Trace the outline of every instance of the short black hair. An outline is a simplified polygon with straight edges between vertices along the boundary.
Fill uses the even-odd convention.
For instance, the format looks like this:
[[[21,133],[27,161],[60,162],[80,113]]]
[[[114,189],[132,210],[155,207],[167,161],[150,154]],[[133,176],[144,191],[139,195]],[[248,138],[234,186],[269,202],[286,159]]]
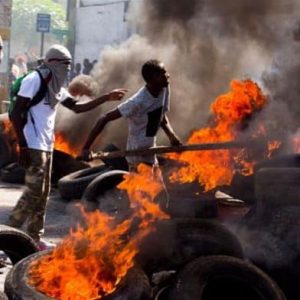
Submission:
[[[158,60],[154,59],[151,59],[144,63],[144,64],[141,71],[143,78],[147,83],[155,76],[164,70],[162,67],[162,62]]]

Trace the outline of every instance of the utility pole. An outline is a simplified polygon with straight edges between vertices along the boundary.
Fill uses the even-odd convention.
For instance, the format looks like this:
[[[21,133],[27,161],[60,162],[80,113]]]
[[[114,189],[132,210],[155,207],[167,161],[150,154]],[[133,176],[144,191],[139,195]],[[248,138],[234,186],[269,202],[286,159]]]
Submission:
[[[75,46],[76,26],[76,10],[78,6],[78,0],[68,0],[67,3],[67,20],[65,21],[68,21],[68,34],[67,47],[69,50],[72,56],[73,57],[74,57],[75,51]]]

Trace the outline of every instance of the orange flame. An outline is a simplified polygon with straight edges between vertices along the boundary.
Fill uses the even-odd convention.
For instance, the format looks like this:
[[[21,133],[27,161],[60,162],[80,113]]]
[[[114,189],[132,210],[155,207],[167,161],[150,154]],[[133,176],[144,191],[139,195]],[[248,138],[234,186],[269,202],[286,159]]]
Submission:
[[[116,225],[112,217],[98,211],[90,213],[82,211],[86,225],[78,227],[75,231],[71,231],[70,236],[65,238],[59,246],[50,254],[42,257],[39,261],[35,262],[30,266],[29,283],[34,286],[41,292],[51,297],[62,300],[100,299],[104,296],[113,292],[122,278],[126,275],[128,270],[134,265],[134,258],[138,251],[138,243],[154,228],[150,225],[159,219],[164,219],[169,217],[160,210],[158,205],[153,202],[153,198],[163,189],[160,181],[152,176],[152,169],[144,165],[139,165],[137,173],[126,175],[124,180],[118,187],[126,191],[130,197],[132,216],[128,219]],[[137,221],[139,221],[136,229]]]
[[[292,142],[293,146],[293,149],[295,153],[300,153],[300,137],[294,137]]]
[[[281,147],[282,142],[275,140],[271,141],[268,144],[268,155],[267,153],[268,158],[271,158],[274,151],[278,149],[279,149],[280,145]]]
[[[6,137],[13,151],[14,151],[17,153],[19,153],[19,147],[17,143],[17,139],[16,136],[15,131],[10,120],[6,119],[8,120],[4,120],[1,122],[2,130],[2,135],[3,133]]]
[[[14,132],[11,122],[8,120],[3,120],[2,124],[3,130],[2,128],[2,133],[8,135],[12,133],[13,132]]]
[[[258,85],[250,80],[241,81],[233,80],[231,83],[231,90],[226,94],[219,96],[210,107],[214,117],[212,126],[193,131],[186,144],[233,141],[237,138],[242,125],[255,113],[259,111],[266,105],[267,101]],[[171,156],[184,165],[170,175],[170,181],[184,183],[198,181],[203,187],[206,192],[218,186],[225,185],[230,185],[234,173],[238,171],[244,174],[252,174],[254,162],[247,161],[247,156],[245,150],[228,150],[188,152]],[[264,130],[260,128],[261,133],[256,132],[256,135],[262,135]]]
[[[68,141],[65,136],[62,132],[56,132],[55,135],[55,140],[54,149],[64,152],[74,157],[78,156],[79,152],[80,154],[80,149],[78,148],[73,147]]]

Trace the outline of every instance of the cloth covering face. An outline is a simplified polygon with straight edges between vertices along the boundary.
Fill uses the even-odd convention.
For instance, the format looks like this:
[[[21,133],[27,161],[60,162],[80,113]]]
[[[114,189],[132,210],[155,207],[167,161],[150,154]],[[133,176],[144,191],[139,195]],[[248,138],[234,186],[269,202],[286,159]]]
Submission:
[[[60,95],[60,91],[65,82],[67,78],[68,73],[70,69],[70,65],[72,58],[70,53],[68,49],[63,46],[59,45],[52,45],[46,53],[44,62],[39,68],[43,78],[47,78],[51,71],[52,76],[50,81],[48,84],[48,102],[53,109],[59,101]]]
[[[169,109],[170,102],[169,97],[169,88],[164,88],[156,98],[150,93],[146,87],[143,87],[134,95],[126,101],[120,104],[118,108],[122,116],[126,118],[128,122],[128,127],[127,150],[145,149],[156,145],[156,136],[162,120],[165,114]],[[156,156],[151,155],[149,156],[130,156],[126,158],[129,164],[136,164],[142,162],[153,164],[157,164]]]

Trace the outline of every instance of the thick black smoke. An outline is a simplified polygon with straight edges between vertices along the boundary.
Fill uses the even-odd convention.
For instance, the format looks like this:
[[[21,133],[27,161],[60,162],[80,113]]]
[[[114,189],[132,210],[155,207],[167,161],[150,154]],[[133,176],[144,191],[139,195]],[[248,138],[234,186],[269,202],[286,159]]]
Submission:
[[[231,80],[249,78],[259,83],[269,96],[269,109],[262,116],[271,124],[281,111],[281,120],[289,120],[293,128],[299,127],[299,118],[294,117],[298,101],[298,86],[296,82],[300,75],[299,52],[292,49],[300,47],[293,34],[299,20],[297,13],[299,6],[296,0],[239,0],[195,0],[185,1],[155,0],[135,1],[131,0],[130,21],[139,34],[117,47],[109,47],[102,53],[98,63],[94,68],[92,75],[99,85],[99,89],[103,92],[115,87],[128,87],[131,95],[143,84],[140,74],[140,68],[144,61],[151,58],[157,58],[163,60],[171,76],[172,101],[170,119],[182,139],[186,138],[191,130],[204,126],[210,113],[209,107],[217,95],[227,92]],[[110,141],[123,145],[126,138],[126,127],[118,124],[109,126],[101,140],[103,144]],[[91,128],[92,122],[86,127]],[[80,125],[88,123],[84,121]]]

